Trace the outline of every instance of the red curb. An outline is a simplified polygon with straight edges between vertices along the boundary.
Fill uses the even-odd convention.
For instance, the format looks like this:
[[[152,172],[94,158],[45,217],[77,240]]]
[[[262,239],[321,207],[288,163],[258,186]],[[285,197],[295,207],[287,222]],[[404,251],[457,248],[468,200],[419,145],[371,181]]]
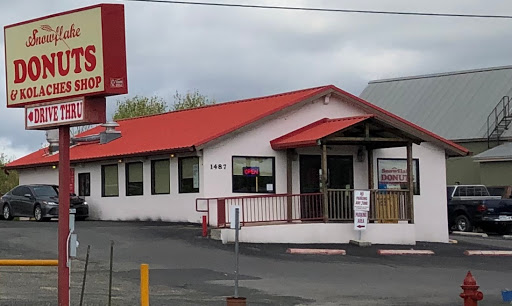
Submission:
[[[381,250],[383,249],[379,250],[376,252],[380,255],[434,255],[435,253],[431,250]]]
[[[292,254],[313,255],[346,255],[346,251],[345,250],[337,249],[302,249],[291,248],[287,249],[286,253]]]
[[[512,251],[489,250],[488,250],[466,250],[464,253],[464,255],[469,256],[512,256]]]

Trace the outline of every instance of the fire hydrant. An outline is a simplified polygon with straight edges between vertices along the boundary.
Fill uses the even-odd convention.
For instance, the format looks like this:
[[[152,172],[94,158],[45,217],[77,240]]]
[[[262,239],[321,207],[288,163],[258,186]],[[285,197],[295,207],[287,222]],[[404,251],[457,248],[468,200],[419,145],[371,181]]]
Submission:
[[[461,286],[464,292],[460,294],[460,297],[464,299],[464,306],[477,306],[479,301],[483,299],[483,293],[477,290],[479,287],[476,283],[475,279],[472,275],[470,271],[469,270]]]

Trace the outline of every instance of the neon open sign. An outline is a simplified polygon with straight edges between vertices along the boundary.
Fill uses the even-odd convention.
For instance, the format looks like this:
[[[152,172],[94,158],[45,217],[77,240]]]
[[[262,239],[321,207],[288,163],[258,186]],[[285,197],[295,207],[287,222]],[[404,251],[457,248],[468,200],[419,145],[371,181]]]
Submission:
[[[246,176],[251,177],[255,177],[260,175],[260,171],[259,167],[243,167],[243,175]]]

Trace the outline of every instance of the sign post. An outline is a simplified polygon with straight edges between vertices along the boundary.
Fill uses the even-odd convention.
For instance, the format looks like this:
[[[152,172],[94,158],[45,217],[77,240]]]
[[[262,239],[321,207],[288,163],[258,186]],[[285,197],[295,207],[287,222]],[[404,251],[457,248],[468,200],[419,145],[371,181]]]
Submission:
[[[370,209],[370,191],[366,190],[354,190],[354,229],[359,232],[359,239],[361,241],[362,231],[366,230],[368,221],[368,213]]]
[[[70,165],[70,126],[104,123],[106,119],[105,96],[127,94],[126,47],[125,38],[124,6],[119,4],[100,4],[9,25],[4,26],[6,86],[6,99],[8,108],[25,108],[25,126],[27,130],[41,130],[59,128],[59,216],[58,233],[58,306],[70,306],[70,248],[71,232],[69,226],[70,186],[71,182]]]

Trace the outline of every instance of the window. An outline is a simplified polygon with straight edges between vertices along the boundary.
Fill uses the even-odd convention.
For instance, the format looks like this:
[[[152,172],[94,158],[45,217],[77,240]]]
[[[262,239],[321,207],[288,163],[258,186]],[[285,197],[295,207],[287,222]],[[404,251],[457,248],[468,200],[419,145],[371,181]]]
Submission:
[[[199,157],[187,157],[185,158],[179,158],[179,181],[180,179],[179,188],[179,193],[195,193],[199,192]]]
[[[170,194],[170,162],[168,158],[164,160],[151,160],[151,192],[153,195],[158,194]]]
[[[102,197],[115,197],[119,196],[118,179],[118,164],[112,165],[102,165]]]
[[[33,187],[34,192],[37,197],[58,197],[58,190],[56,186],[48,185],[37,185]]]
[[[79,192],[79,196],[90,196],[90,173],[80,173],[78,174]]]
[[[135,162],[131,163],[126,163],[126,196],[132,196],[143,195],[143,162]]]
[[[407,159],[378,159],[378,189],[385,189],[406,190],[408,189],[407,182]],[[413,159],[413,190],[415,195],[420,195],[419,169],[419,159]]]
[[[233,192],[242,193],[275,193],[274,158],[272,157],[233,157],[232,163],[233,175]]]

